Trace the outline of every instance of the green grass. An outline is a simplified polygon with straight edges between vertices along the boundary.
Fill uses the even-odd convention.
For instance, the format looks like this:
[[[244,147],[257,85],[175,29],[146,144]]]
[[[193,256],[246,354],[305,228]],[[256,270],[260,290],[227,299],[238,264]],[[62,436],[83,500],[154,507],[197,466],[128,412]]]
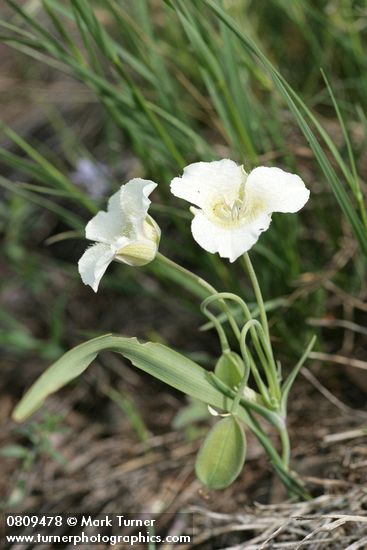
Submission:
[[[313,192],[307,209],[297,216],[274,216],[271,230],[261,237],[253,255],[265,297],[268,302],[289,293],[302,272],[322,273],[340,247],[342,236],[347,232],[359,247],[347,273],[335,274],[335,280],[346,290],[358,291],[364,279],[367,248],[367,227],[362,148],[350,131],[357,126],[366,141],[366,60],[359,23],[366,16],[363,2],[344,0],[340,9],[329,12],[331,4],[323,0],[315,6],[303,0],[286,1],[141,0],[137,2],[108,0],[91,1],[84,0],[27,2],[21,7],[17,1],[5,0],[10,14],[0,21],[1,41],[11,47],[27,82],[33,71],[46,82],[47,74],[72,77],[91,91],[100,108],[99,153],[90,150],[90,156],[102,154],[113,170],[122,150],[127,148],[139,159],[142,174],[159,182],[160,203],[155,215],[167,230],[162,239],[162,249],[209,278],[216,287],[248,295],[248,283],[239,266],[230,266],[217,258],[203,253],[191,239],[186,210],[169,196],[168,183],[187,163],[227,156],[245,164],[246,170],[262,163],[282,166],[301,175]],[[72,151],[89,149],[68,128],[69,121],[50,111],[44,117],[62,153],[60,158],[34,135],[24,136],[3,124],[0,129],[10,144],[0,147],[0,160],[4,168],[0,182],[11,205],[15,193],[25,208],[38,212],[47,211],[62,224],[61,235],[80,236],[86,221],[103,203],[93,200],[70,180]],[[317,287],[297,303],[283,323],[282,309],[271,311],[278,333],[294,352],[307,337],[299,323],[310,312],[325,313],[325,293]],[[10,239],[6,221],[7,243],[16,241],[18,253],[26,244],[24,229]],[[112,275],[107,283],[123,294],[128,285],[119,285],[119,279]],[[328,130],[330,120],[337,124],[337,136]],[[161,280],[170,275],[159,268],[154,271]],[[11,215],[13,224],[23,215],[21,209]],[[16,262],[8,245],[5,251],[10,262]],[[120,269],[119,276],[129,279],[131,275]],[[76,265],[68,266],[77,280]],[[35,254],[35,262],[41,261],[42,253]],[[173,290],[178,281],[170,281]]]

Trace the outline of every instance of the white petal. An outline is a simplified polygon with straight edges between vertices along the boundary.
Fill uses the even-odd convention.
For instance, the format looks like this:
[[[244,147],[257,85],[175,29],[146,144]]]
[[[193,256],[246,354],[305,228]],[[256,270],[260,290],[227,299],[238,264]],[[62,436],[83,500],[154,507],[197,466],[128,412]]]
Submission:
[[[108,266],[112,261],[114,257],[114,253],[110,246],[100,243],[98,243],[88,248],[78,262],[78,267],[83,283],[92,287],[95,293],[97,292],[100,281]]]
[[[121,188],[120,201],[121,207],[124,217],[129,220],[130,224],[134,227],[135,231],[142,231],[144,222],[151,202],[148,198],[151,193],[158,185],[152,181],[139,178],[134,178]]]
[[[107,212],[103,211],[98,212],[88,223],[85,231],[87,239],[105,243],[111,243],[117,236],[121,235],[126,220],[124,217],[121,206],[120,197],[122,186],[120,190],[115,193],[109,200],[108,205]]]
[[[251,171],[247,179],[245,187],[245,195],[251,210],[264,210],[269,213],[274,212],[294,213],[301,209],[309,199],[310,192],[309,191],[300,177],[294,174],[289,173],[279,168],[259,167]]]
[[[151,201],[147,198],[157,185],[153,181],[136,178],[124,185],[109,199],[107,212],[101,211],[89,221],[86,227],[86,238],[92,240],[108,244],[113,242],[122,235],[128,235],[132,239],[136,238],[140,235],[149,206]]]
[[[202,211],[197,211],[192,223],[191,228],[193,236],[200,246],[209,252],[214,253],[218,252],[221,257],[226,258],[233,262],[241,255],[250,249],[257,241],[261,233],[267,229],[271,222],[271,218],[269,214],[265,213],[236,227],[227,227],[214,224],[209,220],[205,216]]]
[[[221,159],[223,160],[208,162],[199,162],[188,165],[184,170],[182,177],[177,177],[172,180],[170,188],[174,195],[204,209],[214,201],[218,202],[224,200],[228,203],[233,202],[238,196],[239,190],[242,182],[243,174],[242,168],[233,161],[228,159]]]

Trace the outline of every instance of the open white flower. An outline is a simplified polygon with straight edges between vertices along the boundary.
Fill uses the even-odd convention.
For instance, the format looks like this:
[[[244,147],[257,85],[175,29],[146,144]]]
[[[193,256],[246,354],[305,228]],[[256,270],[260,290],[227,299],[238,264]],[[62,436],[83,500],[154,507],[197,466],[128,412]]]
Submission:
[[[132,266],[141,266],[147,264],[155,258],[158,248],[160,237],[160,228],[147,212],[151,201],[147,198],[157,185],[153,181],[136,178],[124,185],[109,199],[107,211],[100,211],[89,221],[86,227],[86,238],[97,243],[87,249],[78,262],[79,272],[83,282],[97,292],[100,281],[110,263],[114,260],[122,262]]]
[[[208,252],[214,253],[218,252],[221,257],[234,261],[254,245],[262,232],[269,228],[272,212],[296,212],[304,206],[309,197],[309,192],[299,176],[286,172],[279,168],[257,167],[248,174],[232,160],[224,159],[219,161],[194,163],[186,167],[182,176],[174,178],[171,183],[171,192],[176,196],[189,202],[197,207],[190,207],[194,216],[191,227],[194,239]]]

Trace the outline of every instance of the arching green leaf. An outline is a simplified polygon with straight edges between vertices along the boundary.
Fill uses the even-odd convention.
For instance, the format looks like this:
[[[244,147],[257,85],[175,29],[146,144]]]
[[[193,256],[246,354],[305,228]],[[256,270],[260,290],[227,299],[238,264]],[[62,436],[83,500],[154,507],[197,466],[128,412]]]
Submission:
[[[188,358],[165,346],[157,343],[141,343],[135,338],[129,338],[111,335],[106,335],[94,339],[80,345],[68,352],[46,370],[27,392],[14,410],[13,417],[16,421],[22,421],[38,409],[49,395],[55,392],[81,374],[92,362],[101,351],[110,351],[120,353],[138,368],[148,373],[172,387],[192,397],[224,410],[228,410],[233,400],[226,396],[209,381],[207,371]],[[246,415],[245,411],[241,409],[240,414]]]

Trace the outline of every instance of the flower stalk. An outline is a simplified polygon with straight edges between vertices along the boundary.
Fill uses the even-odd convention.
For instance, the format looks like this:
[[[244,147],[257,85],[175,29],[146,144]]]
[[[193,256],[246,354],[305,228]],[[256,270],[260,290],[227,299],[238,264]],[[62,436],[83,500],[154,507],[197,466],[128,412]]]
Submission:
[[[261,324],[264,335],[263,341],[266,349],[268,361],[266,371],[268,374],[270,382],[269,383],[273,399],[276,404],[280,403],[281,395],[281,390],[278,375],[278,369],[275,361],[270,337],[270,333],[267,316],[261,291],[259,283],[248,252],[243,255],[245,267],[251,281],[258,307],[261,321]]]
[[[254,290],[261,323],[251,317],[250,310],[244,301],[238,296],[229,292],[218,293],[214,287],[202,278],[164,256],[158,252],[157,260],[169,266],[185,277],[198,284],[210,294],[202,303],[202,311],[213,324],[218,333],[223,353],[229,350],[229,344],[223,326],[216,315],[209,311],[208,306],[215,303],[220,305],[238,341],[245,366],[245,373],[237,389],[233,390],[221,382],[214,374],[210,372],[210,380],[227,396],[233,399],[232,407],[228,412],[235,415],[240,405],[247,411],[246,424],[262,445],[280,478],[287,488],[290,495],[305,498],[310,497],[300,480],[289,468],[291,452],[289,437],[286,424],[286,409],[276,365],[272,349],[268,321],[260,286],[250,259],[249,255],[245,254],[244,261]],[[271,425],[275,427],[278,433],[281,446],[281,454],[276,450],[270,438],[256,419],[255,415],[260,415]],[[261,405],[244,397],[244,392],[247,387],[250,372],[263,401]],[[243,315],[243,329],[239,330],[238,324],[226,301],[232,301],[240,305]],[[258,368],[255,360],[245,340],[249,332],[259,360],[263,368],[266,379],[265,383]],[[308,346],[307,351],[296,366],[297,373],[312,348]],[[288,396],[290,385],[296,376],[289,378],[289,383],[283,386]],[[310,343],[314,344],[315,339]]]
[[[256,299],[259,320],[255,318],[242,298],[230,292],[218,292],[210,283],[158,252],[160,228],[148,212],[150,204],[149,196],[156,186],[154,182],[137,178],[122,186],[109,200],[107,210],[98,212],[86,226],[86,237],[96,243],[84,253],[79,262],[79,269],[83,282],[97,291],[100,281],[108,266],[113,260],[134,266],[142,266],[155,261],[151,267],[160,266],[162,274],[201,297],[201,310],[216,330],[221,348],[221,354],[208,378],[225,399],[219,401],[222,412],[215,411],[215,416],[224,416],[208,435],[198,460],[199,478],[213,488],[222,488],[235,479],[243,467],[246,443],[241,421],[252,431],[264,448],[277,473],[292,495],[307,496],[302,484],[290,470],[290,444],[286,421],[288,394],[297,374],[312,347],[311,343],[282,386],[280,367],[274,357],[267,315],[261,290],[248,250],[257,242],[261,233],[270,227],[272,212],[297,212],[308,200],[309,192],[300,177],[277,168],[259,167],[247,174],[243,168],[227,158],[218,161],[193,163],[185,168],[182,176],[174,178],[171,183],[171,190],[174,195],[191,203],[193,237],[207,252],[216,253],[232,262],[241,257]],[[258,417],[277,430],[281,451],[277,450]],[[220,464],[232,464],[229,472]],[[234,312],[233,305],[239,306],[239,311]],[[220,455],[212,461],[217,451]],[[256,391],[250,385],[255,385]]]

